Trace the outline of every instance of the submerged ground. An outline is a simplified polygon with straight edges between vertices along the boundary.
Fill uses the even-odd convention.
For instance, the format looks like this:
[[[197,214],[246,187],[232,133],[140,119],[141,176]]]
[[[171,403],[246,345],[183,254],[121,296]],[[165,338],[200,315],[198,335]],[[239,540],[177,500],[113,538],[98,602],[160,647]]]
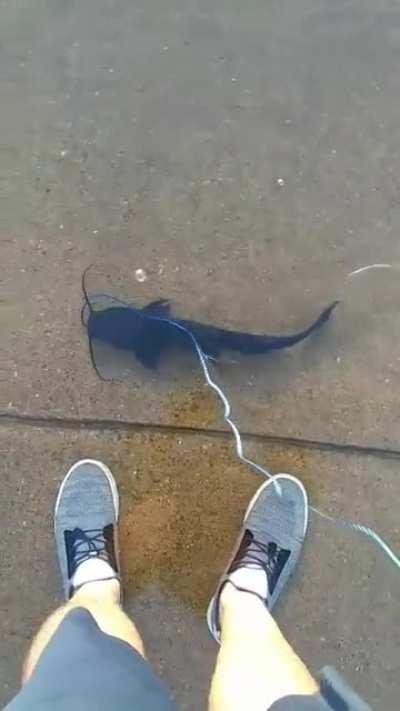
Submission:
[[[400,291],[396,271],[380,271],[348,280],[350,270],[374,262],[398,263],[400,145],[399,96],[400,11],[394,2],[311,0],[249,3],[113,0],[14,2],[2,0],[0,36],[0,176],[2,257],[0,406],[3,413],[50,417],[47,423],[1,420],[1,625],[0,704],[15,694],[22,656],[39,621],[60,599],[51,532],[52,507],[58,484],[70,463],[82,456],[102,457],[114,470],[123,498],[121,526],[127,606],[141,627],[151,659],[172,686],[183,709],[202,709],[216,650],[206,631],[203,612],[237,532],[244,507],[261,480],[236,460],[230,438],[182,429],[221,429],[221,407],[203,386],[200,372],[187,363],[183,372],[169,363],[161,375],[149,375],[138,366],[124,383],[100,383],[91,366],[79,316],[81,272],[89,263],[97,264],[89,287],[143,303],[168,296],[181,316],[255,332],[284,332],[303,327],[335,297],[342,302],[332,322],[318,337],[287,354],[220,366],[219,377],[230,394],[238,422],[244,431],[301,440],[298,445],[248,440],[248,454],[274,471],[289,471],[302,477],[316,506],[372,525],[398,549],[400,536],[396,506],[399,495],[398,457],[400,359],[398,353]],[[314,671],[327,662],[335,664],[379,711],[395,711],[398,694],[398,573],[369,542],[313,519],[303,567],[279,614],[287,635]],[[78,420],[86,418],[145,422],[146,428],[112,431],[98,422],[84,432]],[[342,453],[303,444],[306,440],[377,448],[374,455]]]

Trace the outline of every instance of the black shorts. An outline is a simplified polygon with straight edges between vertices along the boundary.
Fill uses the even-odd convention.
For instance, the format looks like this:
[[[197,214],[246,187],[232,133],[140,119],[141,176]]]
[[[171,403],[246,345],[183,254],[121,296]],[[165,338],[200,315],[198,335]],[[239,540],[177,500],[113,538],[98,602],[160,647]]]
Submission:
[[[155,674],[150,665],[128,644],[101,631],[91,614],[86,609],[78,608],[68,613],[43,652],[29,681],[7,707],[5,711],[98,711],[176,711],[176,706],[167,687]],[[350,711],[356,708],[339,699],[329,706],[319,694],[314,697],[288,697],[277,702],[271,707],[271,711]],[[248,707],[251,711],[251,700]]]

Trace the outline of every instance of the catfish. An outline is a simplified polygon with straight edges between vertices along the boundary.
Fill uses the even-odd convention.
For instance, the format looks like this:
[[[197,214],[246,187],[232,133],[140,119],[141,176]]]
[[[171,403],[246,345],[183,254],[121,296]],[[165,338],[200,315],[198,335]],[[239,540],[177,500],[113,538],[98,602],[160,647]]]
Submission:
[[[93,340],[99,340],[117,349],[131,352],[144,367],[156,370],[165,351],[177,349],[189,351],[194,349],[194,339],[207,359],[217,360],[222,353],[226,351],[239,353],[245,355],[258,355],[292,347],[299,343],[318,330],[327,322],[339,302],[335,301],[322,311],[316,320],[304,330],[288,335],[253,334],[245,331],[236,331],[173,316],[169,299],[159,299],[140,308],[112,297],[107,297],[110,305],[104,308],[97,309],[93,307],[86,289],[83,275],[82,284],[85,302],[82,312],[82,320],[87,330],[92,361],[95,366],[93,355]]]

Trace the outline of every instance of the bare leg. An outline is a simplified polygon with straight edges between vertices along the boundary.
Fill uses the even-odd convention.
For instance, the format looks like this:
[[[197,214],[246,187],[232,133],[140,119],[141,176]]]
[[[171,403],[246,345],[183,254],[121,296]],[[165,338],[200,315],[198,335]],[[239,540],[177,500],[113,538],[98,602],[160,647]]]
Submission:
[[[291,576],[298,561],[307,529],[308,513],[307,494],[301,482],[291,475],[279,474],[265,482],[255,494],[245,514],[242,530],[230,561],[208,608],[207,618],[210,632],[221,645],[210,693],[210,711],[266,711],[277,701],[288,696],[315,695],[319,690],[318,685],[285,639],[270,612]]]
[[[155,711],[176,711],[169,691],[144,659],[145,655],[142,641],[134,624],[124,613],[120,605],[120,576],[118,534],[119,497],[116,483],[111,472],[103,462],[85,458],[74,464],[68,471],[61,484],[55,505],[54,528],[61,577],[66,603],[47,618],[33,641],[25,661],[22,676],[23,688],[7,708],[26,709],[33,707],[51,709],[60,700],[59,705],[91,709],[120,707],[133,708],[147,706]]]
[[[123,640],[135,649],[144,657],[144,647],[139,634],[134,624],[122,610],[119,603],[120,595],[120,583],[115,579],[88,583],[81,587],[65,605],[59,608],[47,618],[34,639],[25,661],[23,669],[22,680],[23,685],[28,681],[43,651],[64,618],[72,609],[80,607],[88,610],[92,615],[103,632]]]
[[[311,695],[318,693],[318,686],[301,660],[297,656],[283,636],[273,618],[262,601],[252,594],[238,591],[228,583],[222,591],[220,599],[221,631],[221,647],[211,688],[209,707],[210,711],[265,711],[276,701],[288,695]]]
[[[118,548],[118,530],[119,500],[117,486],[110,469],[102,462],[90,459],[78,461],[69,469],[60,486],[55,507],[54,526],[58,556],[66,603],[58,609],[45,621],[34,640],[25,661],[22,678],[24,684],[29,679],[43,651],[66,615],[74,608],[83,607],[91,613],[101,630],[128,643],[143,656],[143,645],[135,627],[120,607],[120,594]]]

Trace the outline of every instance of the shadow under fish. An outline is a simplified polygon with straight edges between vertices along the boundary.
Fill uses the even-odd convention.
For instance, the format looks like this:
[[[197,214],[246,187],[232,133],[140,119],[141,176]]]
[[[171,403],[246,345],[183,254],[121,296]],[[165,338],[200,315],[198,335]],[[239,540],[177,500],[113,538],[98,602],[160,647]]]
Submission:
[[[225,351],[236,352],[246,355],[257,355],[291,347],[305,339],[327,322],[338,302],[334,302],[321,312],[317,319],[307,328],[291,335],[254,334],[221,328],[191,320],[177,318],[172,315],[169,301],[165,299],[154,301],[141,308],[106,295],[95,295],[90,299],[85,286],[85,274],[83,274],[82,285],[85,301],[82,311],[82,321],[87,330],[92,363],[98,375],[102,377],[96,365],[93,350],[93,341],[97,340],[114,348],[134,355],[139,362],[148,369],[156,370],[162,357],[167,351],[176,350],[194,352],[194,340],[206,358],[216,360]]]

